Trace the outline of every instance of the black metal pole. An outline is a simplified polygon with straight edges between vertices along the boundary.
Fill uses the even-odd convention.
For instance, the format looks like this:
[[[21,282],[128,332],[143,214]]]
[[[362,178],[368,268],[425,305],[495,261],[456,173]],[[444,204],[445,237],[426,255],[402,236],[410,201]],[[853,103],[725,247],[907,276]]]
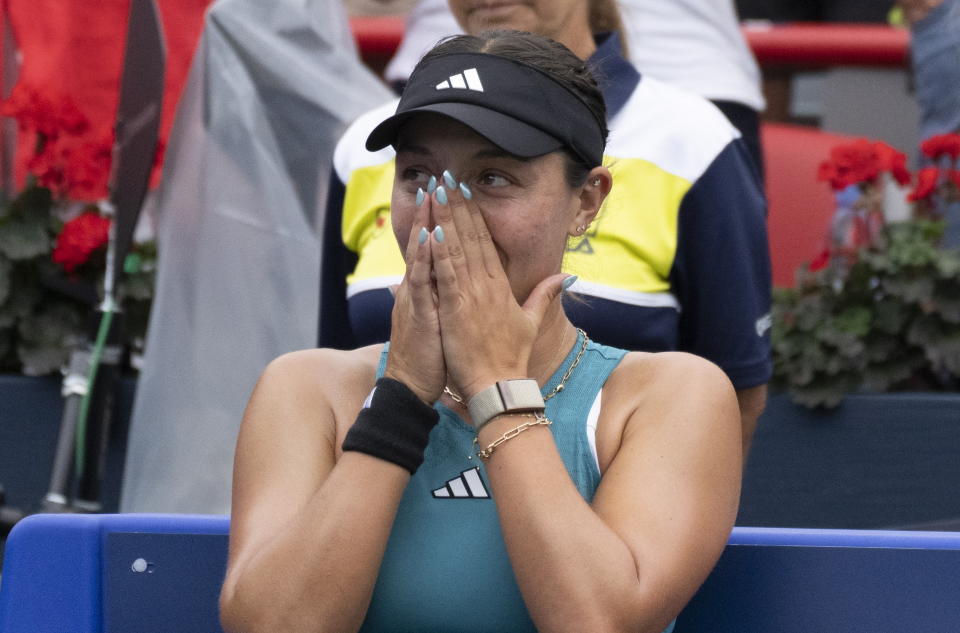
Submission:
[[[71,486],[77,421],[82,400],[87,392],[87,375],[89,368],[90,353],[87,344],[72,351],[67,371],[62,384],[62,394],[64,398],[64,406],[48,491],[41,503],[41,511],[47,513],[68,511]]]

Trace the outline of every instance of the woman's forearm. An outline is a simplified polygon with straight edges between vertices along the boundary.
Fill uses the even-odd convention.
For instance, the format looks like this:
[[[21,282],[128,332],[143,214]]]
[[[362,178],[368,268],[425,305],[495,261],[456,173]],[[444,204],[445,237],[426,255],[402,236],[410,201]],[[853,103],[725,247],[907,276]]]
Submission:
[[[404,468],[360,453],[346,452],[320,488],[293,519],[229,572],[221,598],[221,618],[230,633],[318,632],[327,631],[341,633],[358,630],[363,621],[399,502],[410,475]]]
[[[548,430],[541,428],[526,432],[500,446],[487,463],[487,472],[497,504],[501,526],[514,571],[530,614],[540,632],[577,630],[592,631],[649,630],[637,626],[648,622],[652,631],[661,631],[667,623],[642,612],[644,586],[635,556],[624,541],[601,519],[581,496],[568,476]],[[484,434],[481,443],[503,432],[503,424],[496,434]]]

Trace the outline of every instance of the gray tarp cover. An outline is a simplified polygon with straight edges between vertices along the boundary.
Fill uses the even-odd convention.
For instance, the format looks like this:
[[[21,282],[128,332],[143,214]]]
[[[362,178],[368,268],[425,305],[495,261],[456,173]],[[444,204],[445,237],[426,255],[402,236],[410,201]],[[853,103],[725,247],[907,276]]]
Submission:
[[[315,346],[319,295],[319,230],[335,141],[353,118],[390,97],[389,91],[360,64],[341,3],[337,0],[220,0],[211,7],[173,130],[158,200],[159,270],[146,356],[133,411],[121,506],[123,512],[229,513],[231,472],[237,431],[245,404],[260,372],[271,359],[285,352]]]

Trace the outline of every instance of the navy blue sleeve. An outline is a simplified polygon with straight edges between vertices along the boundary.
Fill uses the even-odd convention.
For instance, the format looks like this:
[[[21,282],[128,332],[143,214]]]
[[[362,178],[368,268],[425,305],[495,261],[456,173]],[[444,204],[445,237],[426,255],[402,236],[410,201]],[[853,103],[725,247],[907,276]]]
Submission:
[[[324,214],[321,241],[320,295],[318,329],[318,346],[340,349],[354,349],[356,345],[350,324],[346,294],[346,277],[356,266],[357,257],[343,243],[341,236],[342,215],[345,186],[334,170],[330,179],[330,185]]]
[[[742,140],[738,139],[727,146],[686,194],[679,211],[677,252],[671,276],[674,291],[680,303],[679,348],[706,358],[720,366],[738,390],[768,383],[772,372],[769,332],[771,299],[771,270],[766,221],[766,203],[758,178]]]

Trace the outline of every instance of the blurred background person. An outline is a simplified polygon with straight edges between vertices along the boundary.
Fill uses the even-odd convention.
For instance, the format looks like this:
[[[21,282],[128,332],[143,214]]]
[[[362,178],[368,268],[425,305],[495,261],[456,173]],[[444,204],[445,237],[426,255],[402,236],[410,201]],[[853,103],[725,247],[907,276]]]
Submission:
[[[920,138],[925,139],[938,134],[960,131],[960,0],[898,0],[898,6],[902,9],[904,18],[910,25],[912,33],[911,52],[916,97],[920,107]]]
[[[758,166],[763,166],[759,138],[759,116],[764,108],[758,65],[741,32],[733,0],[675,0],[668,2],[657,0],[594,0],[590,2],[591,26],[595,32],[616,31],[620,33],[628,59],[644,74],[700,95],[712,101],[741,132]],[[440,38],[461,31],[445,0],[418,0],[406,17],[404,36],[397,51],[384,72],[385,79],[396,88],[400,89],[421,56]],[[375,4],[402,7],[410,0],[383,0]]]

